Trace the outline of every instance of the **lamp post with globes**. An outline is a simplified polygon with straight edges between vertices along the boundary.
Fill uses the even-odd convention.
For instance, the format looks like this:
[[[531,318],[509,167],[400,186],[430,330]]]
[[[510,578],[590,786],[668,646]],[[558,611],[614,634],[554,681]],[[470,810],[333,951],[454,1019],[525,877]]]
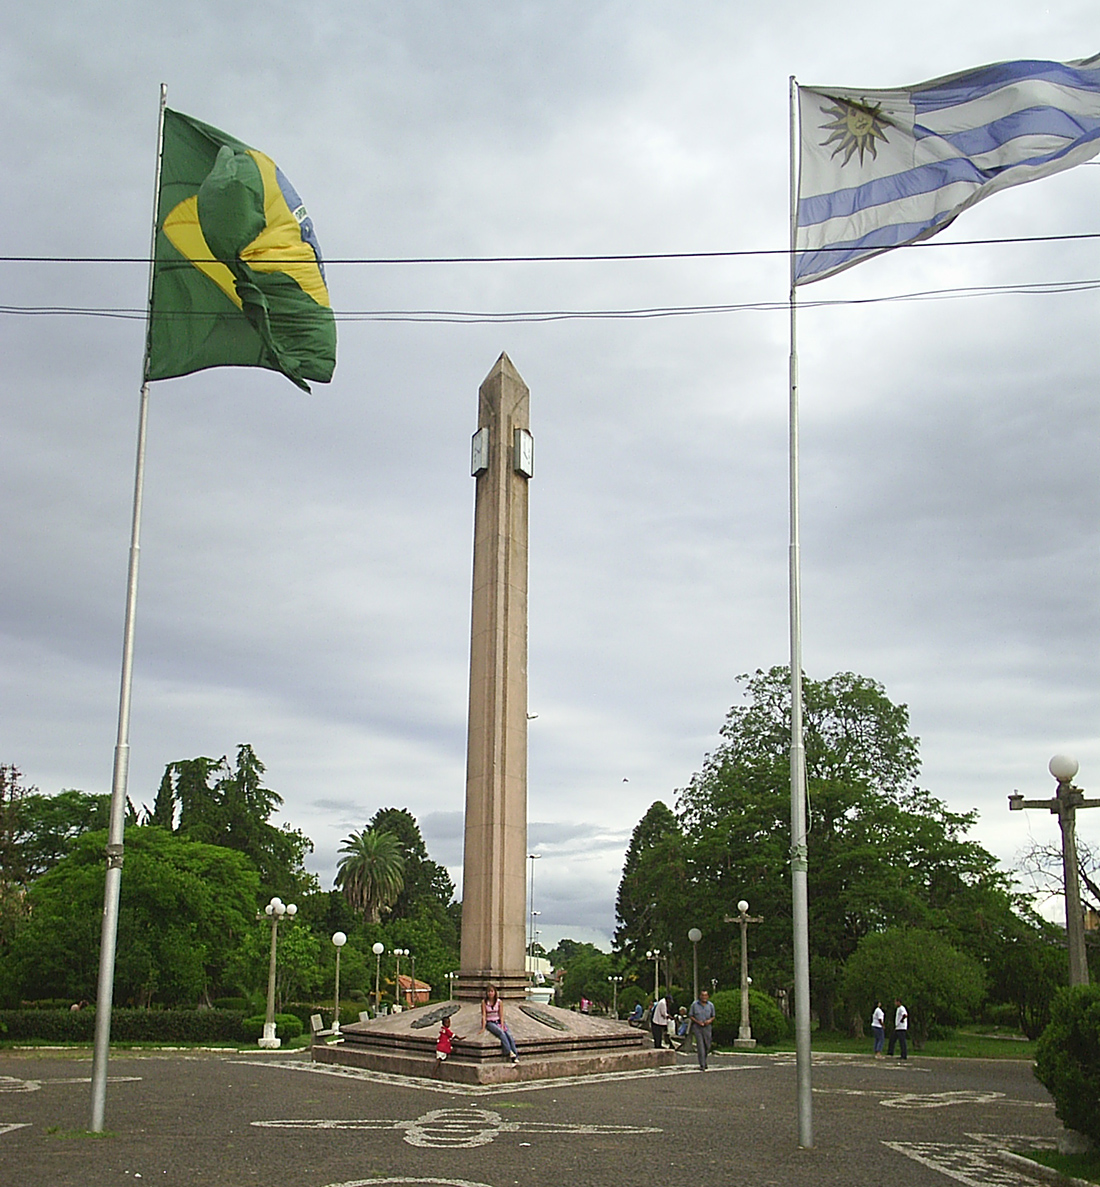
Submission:
[[[613,992],[613,1001],[612,1014],[614,1018],[618,1019],[617,998],[618,986],[623,982],[624,978],[620,975],[610,975],[607,980],[612,984]]]
[[[1053,814],[1058,815],[1062,836],[1063,873],[1066,907],[1066,929],[1069,954],[1069,985],[1089,985],[1089,974],[1084,939],[1084,922],[1080,897],[1078,865],[1075,838],[1075,814],[1077,808],[1100,807],[1100,799],[1086,799],[1083,792],[1071,783],[1079,768],[1076,758],[1065,755],[1054,755],[1047,768],[1058,783],[1057,796],[1047,800],[1027,800],[1016,790],[1009,798],[1009,810],[1022,810],[1026,808],[1047,808]]]
[[[395,1003],[400,1011],[402,1007],[400,988],[400,964],[401,956],[409,956],[409,949],[395,948],[391,951],[396,959],[395,986]]]
[[[700,929],[693,927],[688,932],[688,939],[692,943],[693,953],[693,992],[695,1001],[699,1001],[699,986],[698,971],[697,948],[698,943],[702,938],[702,933]]]
[[[340,960],[342,947],[347,943],[347,935],[341,931],[336,931],[331,938],[336,950],[335,963],[334,1008],[334,1014],[332,1027],[334,1034],[338,1035],[340,1028]]]
[[[662,953],[659,949],[651,949],[646,952],[646,960],[653,960],[655,965],[654,980],[654,1002],[656,1002],[659,992],[659,964]]]
[[[374,998],[375,1000],[375,1012],[376,1018],[380,1013],[380,958],[385,949],[383,943],[376,941],[372,946],[372,951],[376,957],[376,978]]]
[[[296,914],[298,907],[294,904],[285,904],[276,896],[269,901],[264,910],[265,915],[271,919],[271,934],[267,1002],[263,1036],[258,1041],[259,1047],[267,1049],[278,1049],[281,1045],[281,1040],[276,1036],[275,1005],[277,935],[279,921],[285,917],[292,919]]]

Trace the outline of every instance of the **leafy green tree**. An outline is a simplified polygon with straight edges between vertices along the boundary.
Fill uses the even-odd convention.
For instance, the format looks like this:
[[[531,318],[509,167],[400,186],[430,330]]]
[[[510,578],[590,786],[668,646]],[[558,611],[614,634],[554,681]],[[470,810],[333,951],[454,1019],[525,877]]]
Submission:
[[[612,1000],[612,987],[607,978],[616,971],[616,964],[611,957],[592,944],[562,939],[550,956],[555,968],[564,967],[565,971],[562,987],[562,1001],[567,1005],[577,1004],[583,996],[602,1007],[608,1007]]]
[[[376,831],[368,828],[352,834],[344,840],[339,851],[343,855],[338,862],[335,884],[342,889],[349,903],[354,909],[362,912],[371,923],[380,923],[382,910],[390,908],[398,897],[403,886],[404,859],[398,838],[391,833]]]
[[[868,1017],[877,1000],[883,1001],[890,1022],[890,1003],[899,997],[908,1010],[910,1031],[916,1044],[921,1044],[933,1028],[951,1028],[971,1018],[980,1006],[985,996],[985,974],[976,959],[952,947],[939,933],[917,928],[893,928],[863,938],[843,969],[842,994],[855,1010]]]
[[[415,916],[421,903],[426,901],[438,904],[443,909],[448,908],[454,899],[455,889],[447,869],[430,858],[417,821],[408,809],[380,808],[367,826],[371,832],[392,834],[398,841],[403,860],[401,890],[391,907],[392,919]]]
[[[1039,1040],[1036,1056],[1035,1075],[1054,1098],[1056,1114],[1066,1127],[1087,1136],[1095,1143],[1100,1143],[1100,985],[1076,985],[1062,988],[1055,997],[1050,1024]]]
[[[689,847],[676,816],[662,801],[655,801],[632,832],[616,902],[618,925],[614,939],[615,948],[626,956],[638,977],[646,967],[646,951],[655,948],[678,955],[682,963],[685,953],[686,931],[695,921],[695,890],[689,858]]]
[[[228,985],[227,970],[234,951],[254,922],[260,878],[244,855],[175,836],[156,826],[127,828],[125,865],[121,885],[115,997],[118,1004],[194,1004],[211,998]],[[5,963],[9,965],[8,993],[23,998],[95,998],[105,877],[104,849],[107,833],[89,832],[77,838],[69,853],[28,890],[29,916],[14,938]]]
[[[976,819],[975,813],[957,813],[916,785],[919,764],[917,739],[910,735],[907,707],[890,701],[880,683],[852,673],[840,673],[826,680],[804,680],[806,767],[810,806],[809,891],[812,993],[824,1027],[833,1028],[844,965],[862,939],[893,925],[945,930],[960,942],[980,938],[974,924],[974,904],[997,913],[1006,907],[1003,876],[996,872],[996,859],[965,835]],[[688,900],[679,921],[702,929],[701,976],[727,982],[738,955],[739,934],[726,920],[741,897],[765,920],[750,930],[755,949],[754,975],[759,985],[790,986],[793,973],[789,853],[789,755],[790,699],[788,669],[777,667],[745,677],[746,703],[731,708],[718,746],[679,796],[679,818],[686,842],[686,889],[678,876],[666,879],[670,898]]]
[[[223,846],[246,854],[260,872],[263,893],[295,898],[316,889],[316,878],[305,870],[304,857],[314,848],[311,840],[298,830],[271,824],[270,817],[283,803],[281,795],[262,784],[265,768],[249,744],[239,745],[235,765],[231,767],[226,757],[216,760],[204,756],[168,763],[147,821],[201,842]]]

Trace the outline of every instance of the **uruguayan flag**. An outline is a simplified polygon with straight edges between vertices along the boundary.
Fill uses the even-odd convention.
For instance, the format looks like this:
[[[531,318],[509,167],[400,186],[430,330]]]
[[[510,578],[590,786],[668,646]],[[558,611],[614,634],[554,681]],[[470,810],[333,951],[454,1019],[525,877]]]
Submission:
[[[960,212],[993,192],[1070,168],[1100,152],[1100,55],[1074,62],[1019,61],[986,66],[901,90],[863,91],[799,87],[801,143],[795,270],[796,284],[823,278],[888,249],[932,236],[949,224]]]

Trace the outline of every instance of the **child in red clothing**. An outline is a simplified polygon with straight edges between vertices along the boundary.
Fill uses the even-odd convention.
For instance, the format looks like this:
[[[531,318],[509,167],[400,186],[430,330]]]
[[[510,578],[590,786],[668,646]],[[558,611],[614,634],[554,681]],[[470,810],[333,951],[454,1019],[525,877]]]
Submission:
[[[441,1028],[436,1047],[436,1062],[435,1074],[439,1073],[443,1063],[452,1052],[453,1040],[465,1037],[456,1035],[450,1028],[451,1017],[443,1017],[441,1024]]]

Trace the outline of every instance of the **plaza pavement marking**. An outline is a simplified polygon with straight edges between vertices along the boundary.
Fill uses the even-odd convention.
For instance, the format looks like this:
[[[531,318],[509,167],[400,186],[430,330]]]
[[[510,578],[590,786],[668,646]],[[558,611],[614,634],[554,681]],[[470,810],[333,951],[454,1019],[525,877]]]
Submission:
[[[1050,1109],[1054,1107],[1053,1102],[1045,1101],[1034,1101],[1006,1098],[1004,1093],[995,1091],[961,1090],[922,1094],[896,1092],[892,1093],[888,1090],[853,1089],[837,1087],[814,1087],[812,1092],[823,1094],[876,1097],[884,1107],[902,1109],[928,1109],[946,1107],[954,1105],[971,1105],[995,1103],[1028,1108]]]
[[[11,1132],[20,1128],[30,1127],[31,1123],[0,1123],[0,1136],[9,1132]]]
[[[285,1060],[281,1061],[265,1061],[254,1066],[357,1079],[381,1084],[426,1090],[451,1095],[482,1097],[500,1094],[512,1095],[516,1093],[538,1091],[561,1087],[644,1078],[699,1074],[695,1065],[573,1076],[535,1081],[527,1081],[490,1085],[470,1085],[446,1082],[425,1077],[400,1076],[395,1074],[337,1065]],[[765,1066],[754,1064],[724,1066],[712,1065],[709,1072],[751,1071]]]
[[[664,1131],[660,1128],[644,1126],[581,1124],[529,1121],[505,1121],[497,1112],[471,1107],[453,1107],[432,1110],[411,1121],[376,1119],[354,1120],[264,1120],[251,1122],[252,1126],[265,1128],[318,1129],[404,1130],[404,1141],[413,1146],[427,1148],[472,1148],[488,1144],[502,1134],[513,1133],[521,1134],[614,1135],[658,1134]]]
[[[914,1142],[883,1141],[884,1145],[927,1167],[969,1187],[1033,1187],[1038,1182],[1043,1182],[1038,1171],[1033,1176],[1009,1166],[998,1158],[995,1150],[981,1145],[968,1146],[956,1143]],[[1016,1140],[1005,1137],[1005,1142]]]
[[[70,1077],[62,1078],[58,1077],[26,1080],[8,1076],[0,1076],[0,1093],[32,1092],[40,1090],[43,1085],[68,1084],[84,1084],[91,1083],[91,1077]],[[108,1083],[139,1082],[143,1077],[131,1076],[108,1077]]]
[[[431,1185],[441,1187],[487,1187],[487,1185],[459,1179],[445,1178],[389,1177],[354,1180],[342,1183],[326,1185],[329,1187],[383,1187],[390,1184],[416,1184]]]

